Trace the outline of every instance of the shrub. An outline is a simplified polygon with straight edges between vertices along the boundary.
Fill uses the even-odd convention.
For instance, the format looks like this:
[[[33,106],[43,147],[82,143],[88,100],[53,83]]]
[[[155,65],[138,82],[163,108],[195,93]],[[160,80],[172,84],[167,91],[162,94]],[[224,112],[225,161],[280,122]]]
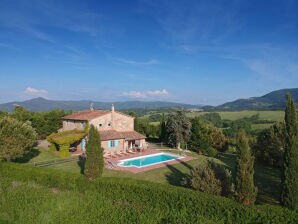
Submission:
[[[191,172],[190,186],[194,189],[200,191],[216,195],[231,196],[233,187],[232,182],[232,177],[231,172],[226,169],[222,166],[215,163],[209,160],[207,164],[199,164],[201,165],[195,167]]]
[[[70,156],[69,149],[70,145],[74,143],[78,142],[83,139],[86,135],[86,131],[89,130],[89,126],[87,125],[86,125],[84,130],[76,130],[78,129],[63,131],[56,133],[52,133],[51,135],[47,136],[47,142],[48,140],[51,144],[56,146],[55,148],[52,146],[51,150],[58,149],[59,149],[60,153],[60,157],[64,158]]]
[[[216,157],[218,153],[218,151],[212,147],[210,146],[205,147],[207,148],[202,148],[201,150],[203,153],[204,154],[210,157]]]
[[[70,152],[69,151],[70,145],[68,144],[62,144],[64,145],[60,145],[59,149],[60,153],[60,157],[63,158],[69,157],[70,156]]]
[[[49,149],[52,153],[53,152],[57,150],[57,148],[55,144],[56,143],[51,143]]]
[[[214,172],[209,165],[199,165],[201,166],[196,166],[191,172],[191,187],[196,190],[216,195],[220,195],[222,189],[221,188],[220,182],[216,177]]]

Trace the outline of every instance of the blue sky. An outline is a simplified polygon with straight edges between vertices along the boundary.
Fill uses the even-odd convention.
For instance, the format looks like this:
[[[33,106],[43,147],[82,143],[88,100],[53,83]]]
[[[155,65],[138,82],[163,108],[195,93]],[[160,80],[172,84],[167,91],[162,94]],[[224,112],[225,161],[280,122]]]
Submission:
[[[261,95],[276,89],[298,87],[298,0],[213,0],[175,1],[151,0],[127,1],[117,0],[103,1],[95,0],[76,1],[0,0],[0,102],[29,99],[40,96],[51,99],[69,100],[88,99],[100,101],[147,100],[161,100],[200,104],[216,105],[235,99]]]

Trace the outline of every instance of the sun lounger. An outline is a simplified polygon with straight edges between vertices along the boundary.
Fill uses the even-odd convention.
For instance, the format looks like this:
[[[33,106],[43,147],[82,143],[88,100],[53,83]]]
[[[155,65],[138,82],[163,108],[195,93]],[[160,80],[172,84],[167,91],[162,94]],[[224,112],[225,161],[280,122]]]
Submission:
[[[110,153],[105,153],[104,156],[104,158],[108,158],[112,156],[111,155]]]
[[[121,156],[124,154],[121,152],[116,152],[116,155]]]
[[[112,169],[117,167],[118,166],[110,161],[108,161],[107,164],[107,168]]]

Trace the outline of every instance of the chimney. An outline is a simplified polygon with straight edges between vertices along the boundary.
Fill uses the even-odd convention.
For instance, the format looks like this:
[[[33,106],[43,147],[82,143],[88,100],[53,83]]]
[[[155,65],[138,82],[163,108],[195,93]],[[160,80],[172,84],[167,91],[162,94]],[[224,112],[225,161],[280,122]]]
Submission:
[[[91,103],[90,106],[90,110],[93,111],[94,110],[93,103]]]
[[[114,112],[115,111],[114,104],[112,104],[111,111]]]

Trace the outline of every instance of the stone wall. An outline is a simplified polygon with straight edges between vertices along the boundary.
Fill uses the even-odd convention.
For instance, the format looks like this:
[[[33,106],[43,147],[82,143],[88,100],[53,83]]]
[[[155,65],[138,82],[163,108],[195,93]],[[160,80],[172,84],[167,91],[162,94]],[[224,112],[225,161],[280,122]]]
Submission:
[[[117,112],[114,112],[113,115],[113,124],[114,130],[121,131],[133,131],[134,129],[134,118]]]
[[[112,118],[111,113],[92,119],[89,123],[91,126],[91,124],[93,125],[99,130],[112,130],[112,126],[113,126],[112,122]]]
[[[78,129],[79,130],[83,130],[84,128],[84,126],[85,122],[83,121],[66,120],[65,120],[63,122],[63,131],[70,130]]]
[[[119,152],[123,151],[124,147],[124,139],[118,139],[118,147],[110,147],[109,149],[108,144],[109,141],[101,141],[101,145],[104,149],[104,153],[110,152],[113,153]]]
[[[117,112],[112,112],[110,113],[97,118],[92,119],[90,122],[90,124],[92,124],[97,128],[100,130],[107,130],[126,131],[133,131],[134,129],[134,118]]]

